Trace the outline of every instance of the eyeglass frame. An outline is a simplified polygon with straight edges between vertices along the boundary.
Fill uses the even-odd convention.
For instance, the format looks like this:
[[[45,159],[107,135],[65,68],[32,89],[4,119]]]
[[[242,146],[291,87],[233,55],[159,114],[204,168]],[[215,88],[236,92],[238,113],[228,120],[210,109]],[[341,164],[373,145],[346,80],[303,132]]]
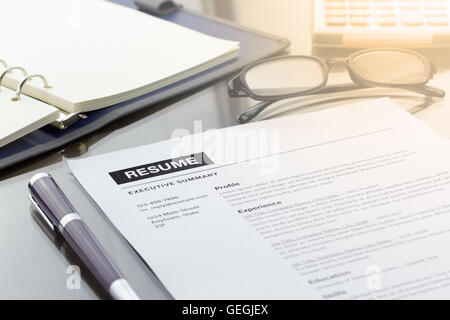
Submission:
[[[230,97],[250,97],[254,100],[272,102],[306,95],[346,91],[374,87],[398,88],[412,91],[429,96],[436,97],[441,97],[445,96],[445,91],[437,88],[425,85],[433,78],[437,71],[435,65],[428,59],[422,55],[411,50],[394,48],[372,48],[358,51],[345,58],[325,59],[315,56],[300,55],[286,56],[279,56],[257,61],[244,67],[239,74],[229,81],[227,85]],[[284,59],[297,59],[300,58],[313,60],[319,64],[321,68],[323,79],[319,85],[313,88],[288,94],[273,95],[269,96],[255,94],[250,88],[247,82],[246,77],[248,71],[258,65],[273,61]],[[402,52],[411,54],[419,58],[424,65],[426,69],[424,74],[428,74],[427,80],[421,82],[404,84],[392,84],[381,82],[371,81],[363,78],[353,71],[351,60],[364,53],[382,51]],[[331,68],[337,64],[345,66],[350,77],[354,83],[350,84],[326,85],[328,81]]]

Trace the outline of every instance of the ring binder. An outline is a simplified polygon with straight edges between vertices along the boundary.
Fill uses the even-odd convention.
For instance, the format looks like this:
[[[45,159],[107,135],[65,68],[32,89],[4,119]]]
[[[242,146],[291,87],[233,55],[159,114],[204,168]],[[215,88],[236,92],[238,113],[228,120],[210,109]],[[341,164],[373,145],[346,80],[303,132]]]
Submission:
[[[14,101],[18,101],[21,99],[21,95],[23,87],[27,81],[31,80],[36,77],[41,79],[44,85],[44,88],[51,88],[47,80],[43,75],[37,74],[29,74],[24,68],[19,66],[9,67],[5,60],[0,59],[0,65],[3,65],[5,69],[0,73],[0,89],[1,87],[1,83],[6,75],[8,73],[15,70],[19,70],[23,73],[24,77],[22,80],[20,80],[16,90],[16,95],[10,100]],[[62,130],[66,129],[67,127],[81,119],[87,118],[86,114],[76,113],[67,113],[60,110],[60,118],[50,124]]]
[[[20,100],[20,95],[23,87],[25,83],[33,78],[37,77],[41,79],[42,80],[44,84],[44,88],[51,88],[51,86],[49,86],[47,81],[45,77],[43,75],[37,74],[31,74],[27,75],[20,81],[18,86],[16,90],[16,96],[11,99],[12,101],[16,101]],[[1,82],[1,77],[0,79],[0,84]]]
[[[15,67],[7,67],[0,75],[0,85],[5,75],[10,72],[14,70],[18,70],[22,71],[22,72],[26,77],[27,73],[24,68],[17,66]]]

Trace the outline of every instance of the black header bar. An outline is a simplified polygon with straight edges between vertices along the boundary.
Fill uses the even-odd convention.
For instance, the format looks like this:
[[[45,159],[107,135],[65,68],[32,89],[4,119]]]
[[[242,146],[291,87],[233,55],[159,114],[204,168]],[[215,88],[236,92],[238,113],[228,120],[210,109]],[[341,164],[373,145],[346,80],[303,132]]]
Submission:
[[[200,167],[212,164],[214,164],[204,152],[194,154],[147,164],[124,169],[109,173],[113,180],[119,185],[127,183],[151,178],[163,175]]]

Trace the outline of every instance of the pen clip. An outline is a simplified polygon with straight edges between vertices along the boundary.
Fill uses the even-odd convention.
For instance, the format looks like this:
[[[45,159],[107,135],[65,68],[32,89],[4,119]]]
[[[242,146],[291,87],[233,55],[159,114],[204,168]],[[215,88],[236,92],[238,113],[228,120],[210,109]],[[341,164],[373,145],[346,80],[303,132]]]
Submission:
[[[35,210],[41,217],[44,222],[45,220],[45,222],[53,232],[56,232],[56,228],[44,212],[39,205],[35,200],[31,194],[29,194],[28,197],[32,205]]]

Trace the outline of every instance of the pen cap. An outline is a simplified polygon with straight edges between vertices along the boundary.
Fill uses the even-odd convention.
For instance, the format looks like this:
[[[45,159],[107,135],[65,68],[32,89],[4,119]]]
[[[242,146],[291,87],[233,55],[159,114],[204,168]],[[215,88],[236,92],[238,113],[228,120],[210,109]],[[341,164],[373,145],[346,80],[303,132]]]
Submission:
[[[69,213],[75,213],[75,210],[60,188],[49,174],[44,173],[40,173],[33,176],[30,180],[28,187],[32,197],[45,213],[48,218],[54,226],[58,226],[61,219]]]

